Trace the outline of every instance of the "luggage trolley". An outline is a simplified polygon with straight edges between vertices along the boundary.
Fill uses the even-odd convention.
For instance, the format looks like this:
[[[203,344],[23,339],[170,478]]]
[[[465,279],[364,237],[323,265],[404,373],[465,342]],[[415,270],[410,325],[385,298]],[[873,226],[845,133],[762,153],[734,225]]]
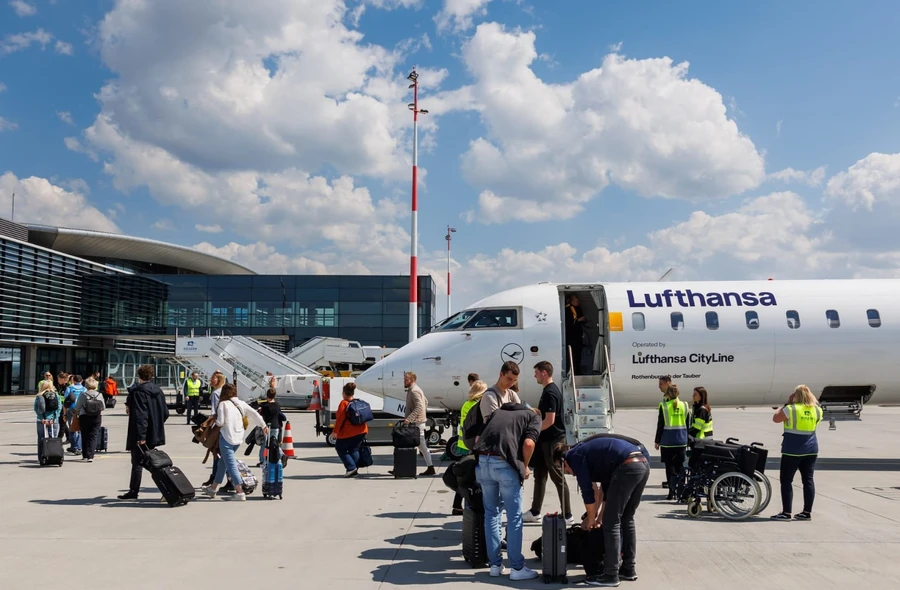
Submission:
[[[701,516],[704,498],[709,512],[716,512],[731,520],[742,520],[759,513],[767,507],[772,495],[770,482],[764,473],[768,452],[760,443],[753,443],[749,446],[739,444],[737,439],[730,438],[723,442],[712,439],[701,439],[695,444],[688,467],[684,471],[676,487],[676,492],[681,501],[687,503],[688,516],[695,518]]]

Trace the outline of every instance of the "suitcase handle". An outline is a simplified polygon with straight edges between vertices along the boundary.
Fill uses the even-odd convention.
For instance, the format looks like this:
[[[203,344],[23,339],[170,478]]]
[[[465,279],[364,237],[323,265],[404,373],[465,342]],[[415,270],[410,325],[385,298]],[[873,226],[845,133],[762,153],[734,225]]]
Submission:
[[[751,442],[751,447],[762,447],[764,446],[763,443],[757,442]]]
[[[726,439],[726,444],[737,444],[739,441],[739,439],[731,437]]]

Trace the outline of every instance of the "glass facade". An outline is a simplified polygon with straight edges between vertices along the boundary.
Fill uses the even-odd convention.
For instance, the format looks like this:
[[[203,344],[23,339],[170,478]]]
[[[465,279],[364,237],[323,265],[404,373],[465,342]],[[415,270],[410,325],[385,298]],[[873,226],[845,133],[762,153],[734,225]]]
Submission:
[[[88,277],[84,279],[86,298],[84,309],[83,334],[98,336],[137,335],[151,336],[173,335],[191,330],[213,331],[287,341],[286,350],[315,336],[333,336],[358,341],[365,345],[402,346],[408,342],[408,278],[403,276],[275,275],[183,275],[124,275]],[[419,318],[420,335],[429,329],[435,316],[435,285],[430,276],[418,278]]]
[[[130,267],[131,272],[67,255],[23,240],[27,232],[20,226],[0,224],[0,393],[34,391],[43,372],[71,372],[86,376],[95,371],[112,371],[122,384],[130,383],[137,365],[151,360],[157,366],[159,383],[174,382],[177,368],[164,361],[174,353],[174,334],[192,330],[250,336],[284,352],[315,336],[329,336],[358,341],[364,345],[399,347],[408,343],[408,276],[280,275],[213,275],[187,274],[176,269],[170,274],[141,274],[151,267]],[[418,277],[419,335],[429,331],[436,315],[435,285],[430,276]]]

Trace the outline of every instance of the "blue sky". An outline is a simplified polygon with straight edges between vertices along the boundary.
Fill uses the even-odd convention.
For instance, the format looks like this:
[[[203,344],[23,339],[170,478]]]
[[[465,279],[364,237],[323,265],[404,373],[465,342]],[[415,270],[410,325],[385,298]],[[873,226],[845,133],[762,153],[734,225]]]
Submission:
[[[900,190],[900,47],[893,41],[900,26],[900,6],[893,2],[633,3],[506,0],[323,0],[309,3],[269,0],[253,9],[210,1],[150,3],[3,0],[0,7],[0,209],[9,216],[9,192],[17,191],[17,219],[122,232],[189,245],[238,260],[262,272],[407,272],[410,133],[404,77],[413,64],[423,71],[422,107],[430,109],[421,130],[420,245],[423,266],[442,282],[445,225],[459,229],[453,240],[458,306],[506,286],[541,280],[627,280],[655,278],[671,266],[682,279],[787,278],[899,275],[900,253],[894,231]]]

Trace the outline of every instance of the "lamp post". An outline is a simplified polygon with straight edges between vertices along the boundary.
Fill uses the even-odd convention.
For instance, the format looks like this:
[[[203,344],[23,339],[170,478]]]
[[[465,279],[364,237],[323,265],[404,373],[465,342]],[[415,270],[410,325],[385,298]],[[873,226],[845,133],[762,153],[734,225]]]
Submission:
[[[417,236],[418,232],[417,221],[418,204],[417,197],[417,123],[419,114],[426,114],[428,110],[418,109],[418,75],[414,68],[407,78],[412,82],[408,87],[413,89],[414,101],[408,104],[408,108],[413,112],[414,119],[413,130],[412,179],[411,226],[410,284],[409,335],[410,342],[415,341],[418,335],[418,315],[417,310],[418,304],[417,281]]]
[[[454,233],[458,230],[447,225],[447,233],[445,237],[447,241],[447,317],[449,318],[451,314],[451,247],[452,233]]]

